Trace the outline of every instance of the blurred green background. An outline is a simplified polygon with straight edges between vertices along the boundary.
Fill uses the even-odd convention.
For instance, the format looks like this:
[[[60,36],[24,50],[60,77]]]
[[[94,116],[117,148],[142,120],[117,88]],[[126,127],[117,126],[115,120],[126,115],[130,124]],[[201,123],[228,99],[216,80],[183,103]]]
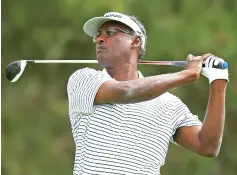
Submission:
[[[83,32],[82,27],[85,21],[92,17],[101,15],[109,11],[116,11],[137,16],[144,24],[147,30],[148,38],[147,53],[144,60],[184,60],[189,53],[199,55],[210,52],[223,58],[229,62],[230,83],[228,84],[226,106],[226,122],[223,142],[219,156],[215,159],[203,158],[171,143],[165,166],[161,168],[162,175],[237,175],[237,83],[236,79],[237,71],[237,0],[201,0],[197,1],[185,0],[145,0],[118,0],[114,1],[104,0],[55,0],[51,1],[45,0],[2,0],[2,70],[1,74],[2,86],[2,175],[50,175],[55,174],[59,175],[72,174],[74,157],[74,144],[71,132],[70,122],[68,118],[68,106],[66,88],[68,77],[78,69],[88,66],[98,69],[102,69],[98,65],[80,64],[42,64],[28,65],[22,77],[15,83],[8,82],[5,77],[5,68],[12,61],[26,59],[95,59],[95,47],[91,39]],[[202,121],[205,114],[209,90],[208,80],[202,76],[199,81],[193,84],[172,90],[174,94],[178,95],[188,106],[193,113],[198,115]],[[139,65],[139,69],[146,76],[179,71],[183,68],[176,67]]]

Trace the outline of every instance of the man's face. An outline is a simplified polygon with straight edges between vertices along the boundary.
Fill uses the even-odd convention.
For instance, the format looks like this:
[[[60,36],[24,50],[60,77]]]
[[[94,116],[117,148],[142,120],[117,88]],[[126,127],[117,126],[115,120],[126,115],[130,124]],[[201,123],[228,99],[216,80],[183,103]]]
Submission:
[[[129,31],[128,27],[121,23],[114,21],[109,21],[105,23],[104,23],[99,30],[95,38],[94,37],[94,41],[96,44],[96,55],[97,59],[101,65],[105,67],[110,66],[112,66],[126,58],[128,59],[131,53],[131,48],[133,40],[132,41],[133,38],[131,34],[131,30]]]

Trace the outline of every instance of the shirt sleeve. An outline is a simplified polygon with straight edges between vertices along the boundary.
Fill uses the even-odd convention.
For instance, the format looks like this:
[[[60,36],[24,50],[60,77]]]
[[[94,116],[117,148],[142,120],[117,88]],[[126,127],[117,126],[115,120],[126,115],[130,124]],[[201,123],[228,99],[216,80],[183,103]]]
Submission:
[[[174,100],[173,107],[172,121],[171,126],[172,126],[172,130],[173,134],[172,135],[171,142],[177,144],[174,140],[174,136],[176,132],[177,129],[181,127],[190,126],[197,126],[202,125],[202,123],[199,119],[197,115],[192,114],[187,106],[177,97],[175,97],[176,99]]]
[[[103,73],[100,71],[95,70],[90,68],[84,68],[78,70],[72,74],[69,78],[67,86],[67,91],[69,103],[69,115],[76,112],[76,113],[89,114],[92,112],[93,108],[94,100],[97,92],[103,83],[107,81],[112,79],[113,78],[107,76]]]

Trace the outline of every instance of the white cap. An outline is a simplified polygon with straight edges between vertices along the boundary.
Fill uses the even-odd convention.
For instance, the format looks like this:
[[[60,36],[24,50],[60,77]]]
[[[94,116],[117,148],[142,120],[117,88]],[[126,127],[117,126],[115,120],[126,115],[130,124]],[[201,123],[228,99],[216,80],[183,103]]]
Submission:
[[[86,34],[87,34],[92,37],[99,29],[102,25],[104,23],[107,21],[118,21],[126,25],[132,29],[138,37],[139,35],[142,41],[142,48],[146,47],[145,46],[145,37],[142,32],[142,31],[138,25],[128,16],[121,13],[115,12],[110,12],[105,14],[104,15],[104,16],[99,17],[95,17],[91,19],[90,19],[84,24],[83,28]]]

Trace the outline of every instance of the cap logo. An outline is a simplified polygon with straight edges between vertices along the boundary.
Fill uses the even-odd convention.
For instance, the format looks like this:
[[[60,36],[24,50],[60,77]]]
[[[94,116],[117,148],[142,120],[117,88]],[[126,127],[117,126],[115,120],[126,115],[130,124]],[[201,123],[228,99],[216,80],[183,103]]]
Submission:
[[[109,17],[122,18],[122,15],[110,13],[111,14],[106,14],[105,17]]]

